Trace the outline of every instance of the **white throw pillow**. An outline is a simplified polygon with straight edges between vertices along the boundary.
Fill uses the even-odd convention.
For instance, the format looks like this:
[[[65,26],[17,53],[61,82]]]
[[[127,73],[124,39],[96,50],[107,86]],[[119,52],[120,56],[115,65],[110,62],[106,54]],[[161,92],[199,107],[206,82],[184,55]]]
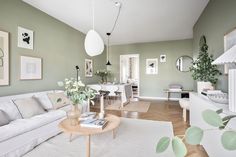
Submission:
[[[18,119],[21,119],[22,118],[19,112],[19,111],[16,106],[13,102],[12,100],[8,100],[4,101],[0,101],[0,109],[6,113],[9,117],[11,121]]]
[[[2,110],[0,110],[0,127],[6,125],[10,123],[10,119],[6,112]]]
[[[22,118],[30,118],[36,115],[42,114],[47,112],[43,109],[43,108],[39,102],[32,97],[29,98],[26,98],[13,100],[13,101],[16,105],[18,109],[21,114]]]
[[[63,92],[59,93],[49,93],[47,94],[53,106],[53,109],[58,109],[71,104],[71,102],[66,96]]]
[[[33,98],[34,98],[41,103],[44,109],[48,111],[53,109],[53,106],[50,100],[46,94],[42,94],[44,95],[34,95]]]

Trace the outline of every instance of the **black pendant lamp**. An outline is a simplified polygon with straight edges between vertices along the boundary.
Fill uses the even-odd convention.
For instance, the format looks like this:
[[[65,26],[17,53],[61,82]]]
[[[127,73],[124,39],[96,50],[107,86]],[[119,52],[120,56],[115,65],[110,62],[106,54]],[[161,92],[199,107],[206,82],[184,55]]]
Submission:
[[[107,42],[107,61],[106,65],[109,66],[111,66],[112,65],[109,60],[109,42],[111,33],[106,33],[107,37],[108,37]]]

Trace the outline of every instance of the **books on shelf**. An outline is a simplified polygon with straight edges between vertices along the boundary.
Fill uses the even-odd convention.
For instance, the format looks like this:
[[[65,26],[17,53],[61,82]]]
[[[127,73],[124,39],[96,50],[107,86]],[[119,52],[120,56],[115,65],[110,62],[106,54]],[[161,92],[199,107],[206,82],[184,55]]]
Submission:
[[[82,127],[93,128],[100,129],[104,129],[106,126],[108,122],[107,120],[103,119],[99,119],[93,118],[95,119],[91,119],[85,120],[80,122],[80,126]]]
[[[81,121],[90,119],[94,119],[96,116],[96,112],[86,112],[82,114],[81,115],[79,119]]]

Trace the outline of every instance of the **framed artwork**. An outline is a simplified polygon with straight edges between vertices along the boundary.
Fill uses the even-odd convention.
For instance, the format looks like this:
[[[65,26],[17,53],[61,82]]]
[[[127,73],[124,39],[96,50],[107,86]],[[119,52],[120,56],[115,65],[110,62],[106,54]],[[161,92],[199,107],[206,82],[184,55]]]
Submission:
[[[146,74],[158,74],[158,59],[156,58],[152,59],[146,59]]]
[[[22,27],[18,27],[18,47],[29,49],[33,50],[33,36],[34,32],[33,31]]]
[[[0,86],[10,85],[9,84],[9,34],[8,32],[0,31]]]
[[[161,63],[165,63],[166,61],[166,55],[162,55],[164,54],[160,55],[160,61]]]
[[[90,59],[85,59],[85,77],[92,77],[93,75],[93,61]]]
[[[233,30],[225,34],[224,39],[224,52],[233,47],[236,43],[236,28],[233,29]],[[229,65],[225,65],[224,69],[224,73],[227,74],[228,74]]]
[[[40,58],[24,56],[21,56],[21,70],[20,79],[23,80],[33,80],[42,79],[42,59]]]

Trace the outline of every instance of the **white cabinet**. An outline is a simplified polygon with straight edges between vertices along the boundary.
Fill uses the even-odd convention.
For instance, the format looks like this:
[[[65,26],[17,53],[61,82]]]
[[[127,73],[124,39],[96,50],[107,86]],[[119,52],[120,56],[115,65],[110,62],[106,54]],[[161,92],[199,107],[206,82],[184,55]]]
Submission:
[[[202,112],[207,109],[215,110],[223,109],[224,113],[220,115],[223,117],[230,114],[236,114],[236,113],[229,112],[228,107],[228,105],[220,104],[215,103],[211,101],[206,97],[203,96],[196,93],[190,93],[190,125],[193,126],[197,126],[203,129],[213,129],[215,128],[211,126],[206,123],[202,118]],[[236,151],[229,151],[225,150],[221,144],[221,139],[222,131],[218,130],[214,130],[212,131],[205,131],[203,139],[201,143],[210,157],[236,157]],[[229,125],[235,129],[236,129],[236,121],[235,119],[231,121]]]

